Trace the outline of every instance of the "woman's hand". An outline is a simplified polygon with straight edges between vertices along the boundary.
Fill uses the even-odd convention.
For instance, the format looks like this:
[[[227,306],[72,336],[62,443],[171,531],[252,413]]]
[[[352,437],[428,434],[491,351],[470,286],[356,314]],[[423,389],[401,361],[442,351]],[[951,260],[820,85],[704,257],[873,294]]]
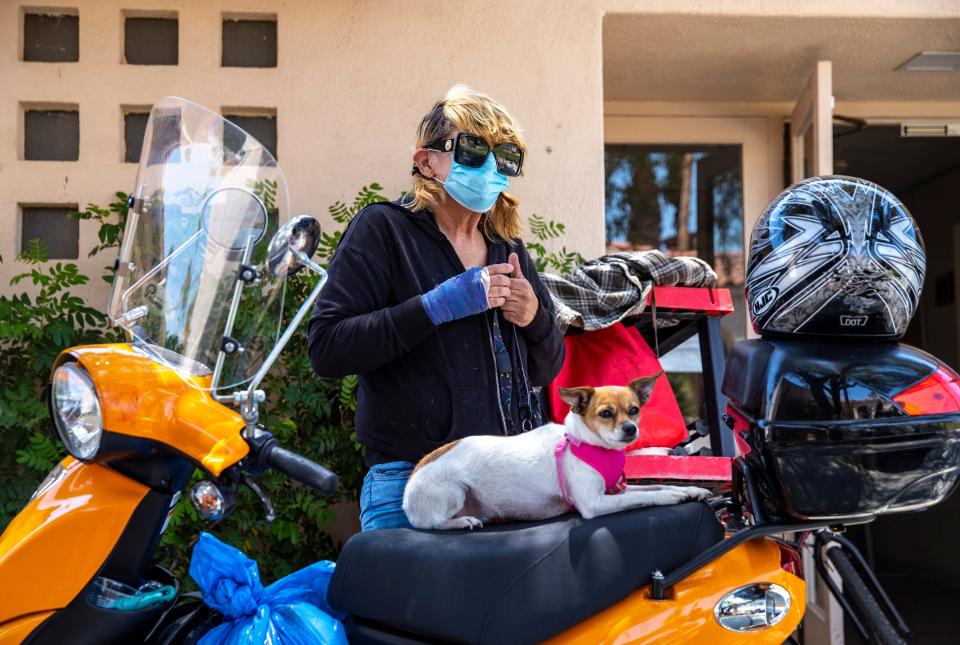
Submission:
[[[501,307],[505,319],[519,327],[526,327],[532,322],[538,310],[539,302],[531,284],[524,277],[521,270],[517,253],[511,253],[508,259],[509,265],[513,268],[509,280],[509,293]]]
[[[513,264],[502,263],[500,264],[495,264],[485,267],[486,276],[485,281],[485,285],[487,289],[487,297],[489,309],[501,307],[506,301],[511,292],[510,286],[511,282],[510,274],[514,271]]]

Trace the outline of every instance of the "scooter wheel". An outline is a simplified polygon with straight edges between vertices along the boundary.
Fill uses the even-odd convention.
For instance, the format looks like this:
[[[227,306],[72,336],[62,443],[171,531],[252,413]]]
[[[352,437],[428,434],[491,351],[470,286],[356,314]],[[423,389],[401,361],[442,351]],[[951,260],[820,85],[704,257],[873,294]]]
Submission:
[[[893,625],[846,553],[840,548],[828,548],[825,552],[842,580],[843,594],[849,598],[852,605],[858,611],[858,616],[875,641],[881,645],[906,645],[906,642]]]

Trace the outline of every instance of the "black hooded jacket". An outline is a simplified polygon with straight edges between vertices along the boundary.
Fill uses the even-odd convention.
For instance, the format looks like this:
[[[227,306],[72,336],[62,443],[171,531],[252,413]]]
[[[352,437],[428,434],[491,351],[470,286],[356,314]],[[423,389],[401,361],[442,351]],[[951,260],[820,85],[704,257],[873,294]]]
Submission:
[[[506,426],[501,409],[490,322],[497,314],[505,344],[510,349],[513,374],[512,416],[515,427],[522,428],[519,402],[528,400],[524,389],[548,384],[559,371],[564,359],[563,336],[553,321],[553,305],[522,242],[487,241],[487,264],[506,263],[510,252],[517,252],[522,272],[539,299],[538,313],[526,328],[517,328],[494,309],[435,327],[425,311],[419,296],[465,270],[454,249],[428,211],[413,212],[396,203],[380,202],[363,209],[348,226],[329,266],[329,278],[317,302],[309,326],[309,355],[313,369],[321,376],[334,377],[357,373],[359,380],[355,425],[359,442],[366,447],[366,465],[398,460],[415,462],[430,451],[460,437],[483,434],[505,434]]]

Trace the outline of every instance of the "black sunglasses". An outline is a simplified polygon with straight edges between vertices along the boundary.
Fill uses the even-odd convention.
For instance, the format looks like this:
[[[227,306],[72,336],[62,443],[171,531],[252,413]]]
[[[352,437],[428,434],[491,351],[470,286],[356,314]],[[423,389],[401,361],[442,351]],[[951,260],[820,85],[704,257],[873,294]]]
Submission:
[[[485,162],[488,155],[492,150],[494,155],[498,172],[505,176],[511,177],[519,175],[522,167],[523,159],[523,151],[518,145],[510,143],[502,143],[495,146],[491,149],[490,145],[480,136],[460,131],[455,138],[439,139],[426,144],[426,149],[442,152],[448,152],[453,151],[455,161],[464,166],[475,168],[481,167]]]

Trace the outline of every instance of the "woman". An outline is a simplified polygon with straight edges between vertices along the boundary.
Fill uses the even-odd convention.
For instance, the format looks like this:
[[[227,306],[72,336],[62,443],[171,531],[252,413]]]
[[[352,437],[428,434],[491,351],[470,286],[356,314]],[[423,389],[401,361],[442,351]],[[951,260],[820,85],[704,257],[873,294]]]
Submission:
[[[330,377],[359,374],[355,430],[370,470],[364,480],[360,501],[362,530],[409,526],[401,505],[405,483],[417,461],[431,451],[461,437],[479,434],[515,434],[541,424],[534,387],[547,385],[559,371],[565,354],[561,334],[554,324],[552,303],[522,242],[518,239],[521,225],[517,199],[506,192],[510,178],[520,174],[525,148],[519,129],[505,109],[485,95],[457,85],[424,117],[418,130],[411,191],[402,201],[372,204],[357,215],[346,230],[329,267],[329,277],[309,325],[309,355],[315,372]]]

